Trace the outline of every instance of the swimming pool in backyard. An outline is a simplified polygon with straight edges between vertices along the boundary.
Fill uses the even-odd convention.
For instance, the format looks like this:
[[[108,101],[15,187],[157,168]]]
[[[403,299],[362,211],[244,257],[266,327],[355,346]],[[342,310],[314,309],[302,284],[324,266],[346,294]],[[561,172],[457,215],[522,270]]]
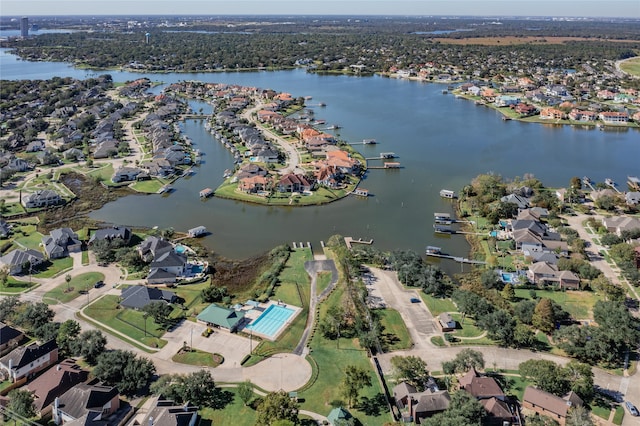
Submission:
[[[257,318],[246,327],[246,330],[250,330],[257,334],[262,335],[270,339],[274,339],[297,311],[280,305],[272,304]]]

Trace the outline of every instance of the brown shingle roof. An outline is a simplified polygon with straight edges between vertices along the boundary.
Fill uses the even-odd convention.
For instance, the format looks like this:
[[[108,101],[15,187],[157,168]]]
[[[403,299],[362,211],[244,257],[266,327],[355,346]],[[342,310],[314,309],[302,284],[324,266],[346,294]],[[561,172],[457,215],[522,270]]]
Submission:
[[[525,389],[523,397],[523,403],[529,403],[534,406],[542,408],[546,411],[556,414],[562,417],[566,417],[570,406],[567,401],[557,396],[536,388],[529,386]]]
[[[88,376],[88,372],[83,370],[77,365],[73,359],[67,359],[59,364],[51,368],[27,385],[26,388],[34,393],[35,398],[34,404],[38,412],[54,401],[55,397],[59,396],[74,386],[87,380]]]

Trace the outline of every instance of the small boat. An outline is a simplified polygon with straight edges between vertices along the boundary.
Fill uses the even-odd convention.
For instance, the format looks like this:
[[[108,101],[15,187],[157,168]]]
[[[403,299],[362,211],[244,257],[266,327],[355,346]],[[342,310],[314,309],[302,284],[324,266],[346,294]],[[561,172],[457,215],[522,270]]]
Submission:
[[[224,172],[223,176],[225,179],[231,177],[233,175],[233,171],[229,169],[226,169]]]
[[[362,143],[366,145],[378,144],[376,143],[378,142],[374,139],[363,139]]]
[[[324,120],[317,120],[312,124],[318,125],[322,125],[326,123],[326,121]]]
[[[444,89],[443,91],[442,89],[442,94],[446,94],[444,95],[448,94],[448,90]]]
[[[342,127],[339,125],[335,124],[333,125],[332,125],[328,127],[327,126],[327,130],[334,130],[339,129]]]

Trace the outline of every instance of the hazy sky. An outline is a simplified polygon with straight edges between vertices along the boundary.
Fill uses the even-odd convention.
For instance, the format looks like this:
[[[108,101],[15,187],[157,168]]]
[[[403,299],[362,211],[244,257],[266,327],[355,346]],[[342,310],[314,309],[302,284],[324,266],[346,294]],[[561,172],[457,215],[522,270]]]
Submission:
[[[560,0],[556,1],[514,0],[402,0],[396,1],[384,0],[183,0],[0,0],[0,16],[69,15],[194,15],[198,14],[217,15],[231,14],[238,15],[288,15],[444,15],[523,16],[579,16],[602,17],[640,17],[640,0]]]

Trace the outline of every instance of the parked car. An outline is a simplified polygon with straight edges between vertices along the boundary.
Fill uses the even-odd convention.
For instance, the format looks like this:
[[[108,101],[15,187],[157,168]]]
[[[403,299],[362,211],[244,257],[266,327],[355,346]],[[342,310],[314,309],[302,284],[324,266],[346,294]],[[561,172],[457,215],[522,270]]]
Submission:
[[[626,401],[625,404],[630,414],[634,416],[640,416],[640,414],[638,410],[630,401]]]
[[[103,281],[101,280],[99,281],[98,281],[94,284],[94,288],[100,288],[104,286],[105,285]]]
[[[412,297],[414,298],[410,298],[410,302],[413,303],[419,303],[422,301],[418,298]]]

